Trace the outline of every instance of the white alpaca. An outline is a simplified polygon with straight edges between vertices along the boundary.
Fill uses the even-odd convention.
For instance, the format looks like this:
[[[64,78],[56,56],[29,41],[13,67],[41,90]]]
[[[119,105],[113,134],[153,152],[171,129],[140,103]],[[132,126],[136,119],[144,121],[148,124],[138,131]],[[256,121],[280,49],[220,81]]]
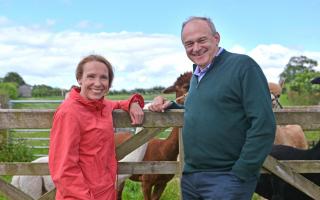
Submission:
[[[130,153],[122,159],[121,158],[120,162],[139,162],[143,160],[146,151],[147,145],[149,143],[145,143],[138,148],[132,152]],[[117,176],[117,184],[118,186],[122,184],[125,180],[125,179],[129,178],[132,174],[122,174]],[[139,127],[136,129],[136,133],[143,129]]]
[[[41,197],[45,192],[50,191],[55,188],[54,184],[51,178],[51,176],[13,176],[11,183],[13,185],[17,188],[18,188],[30,196],[34,199],[37,199]],[[122,162],[138,162],[142,161],[143,158],[146,150],[147,144],[148,143],[145,143],[119,161]],[[131,174],[121,174],[123,175],[118,175],[118,182],[117,180],[118,185],[119,185],[124,182],[127,178],[131,176]],[[34,163],[48,163],[48,156],[44,157],[41,157],[31,162]]]
[[[52,190],[55,187],[50,176],[13,176],[11,183],[13,185],[21,190],[30,196],[34,199],[37,199],[41,197],[44,192]],[[41,157],[31,162],[34,163],[48,163],[48,158],[47,156],[45,157]]]

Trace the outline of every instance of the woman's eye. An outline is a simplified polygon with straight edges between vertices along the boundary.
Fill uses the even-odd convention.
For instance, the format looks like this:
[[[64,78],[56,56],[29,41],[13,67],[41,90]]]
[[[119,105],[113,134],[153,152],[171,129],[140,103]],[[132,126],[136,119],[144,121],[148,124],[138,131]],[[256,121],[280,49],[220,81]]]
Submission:
[[[109,79],[108,76],[101,76],[101,79],[108,80]]]

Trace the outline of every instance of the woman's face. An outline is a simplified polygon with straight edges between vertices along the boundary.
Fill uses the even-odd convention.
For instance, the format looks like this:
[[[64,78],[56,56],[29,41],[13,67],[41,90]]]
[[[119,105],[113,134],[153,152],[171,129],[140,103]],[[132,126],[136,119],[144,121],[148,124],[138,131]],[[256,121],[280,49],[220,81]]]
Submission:
[[[109,91],[109,78],[108,74],[109,74],[107,66],[104,63],[96,61],[92,61],[85,63],[83,66],[83,72],[82,76],[78,81],[78,82],[81,87],[80,95],[87,99],[92,100],[97,100],[103,98],[105,94]]]

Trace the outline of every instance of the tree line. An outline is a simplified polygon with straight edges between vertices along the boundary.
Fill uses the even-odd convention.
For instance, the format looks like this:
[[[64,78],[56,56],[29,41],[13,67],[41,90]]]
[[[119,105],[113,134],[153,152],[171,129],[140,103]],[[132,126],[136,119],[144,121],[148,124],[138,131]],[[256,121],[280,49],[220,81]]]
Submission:
[[[44,84],[38,85],[34,85],[32,86],[27,84],[22,77],[18,73],[14,72],[9,72],[2,78],[0,78],[0,107],[6,107],[9,99],[18,99],[21,95],[19,92],[19,87],[25,85],[31,89],[31,97],[52,97],[63,96],[67,91],[64,89],[49,86]],[[142,88],[138,88],[131,90],[121,89],[123,90],[112,90],[108,93],[112,95],[127,94],[138,93],[145,95],[146,94],[158,94],[162,92],[165,88],[161,86],[157,86],[147,89]]]

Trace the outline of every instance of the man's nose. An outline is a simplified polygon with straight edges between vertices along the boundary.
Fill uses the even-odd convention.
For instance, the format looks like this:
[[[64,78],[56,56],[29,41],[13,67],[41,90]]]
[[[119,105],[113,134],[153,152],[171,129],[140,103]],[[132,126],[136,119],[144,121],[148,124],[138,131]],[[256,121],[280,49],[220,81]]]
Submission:
[[[194,43],[193,47],[193,51],[197,52],[198,51],[200,50],[200,46],[197,42],[195,43]]]

